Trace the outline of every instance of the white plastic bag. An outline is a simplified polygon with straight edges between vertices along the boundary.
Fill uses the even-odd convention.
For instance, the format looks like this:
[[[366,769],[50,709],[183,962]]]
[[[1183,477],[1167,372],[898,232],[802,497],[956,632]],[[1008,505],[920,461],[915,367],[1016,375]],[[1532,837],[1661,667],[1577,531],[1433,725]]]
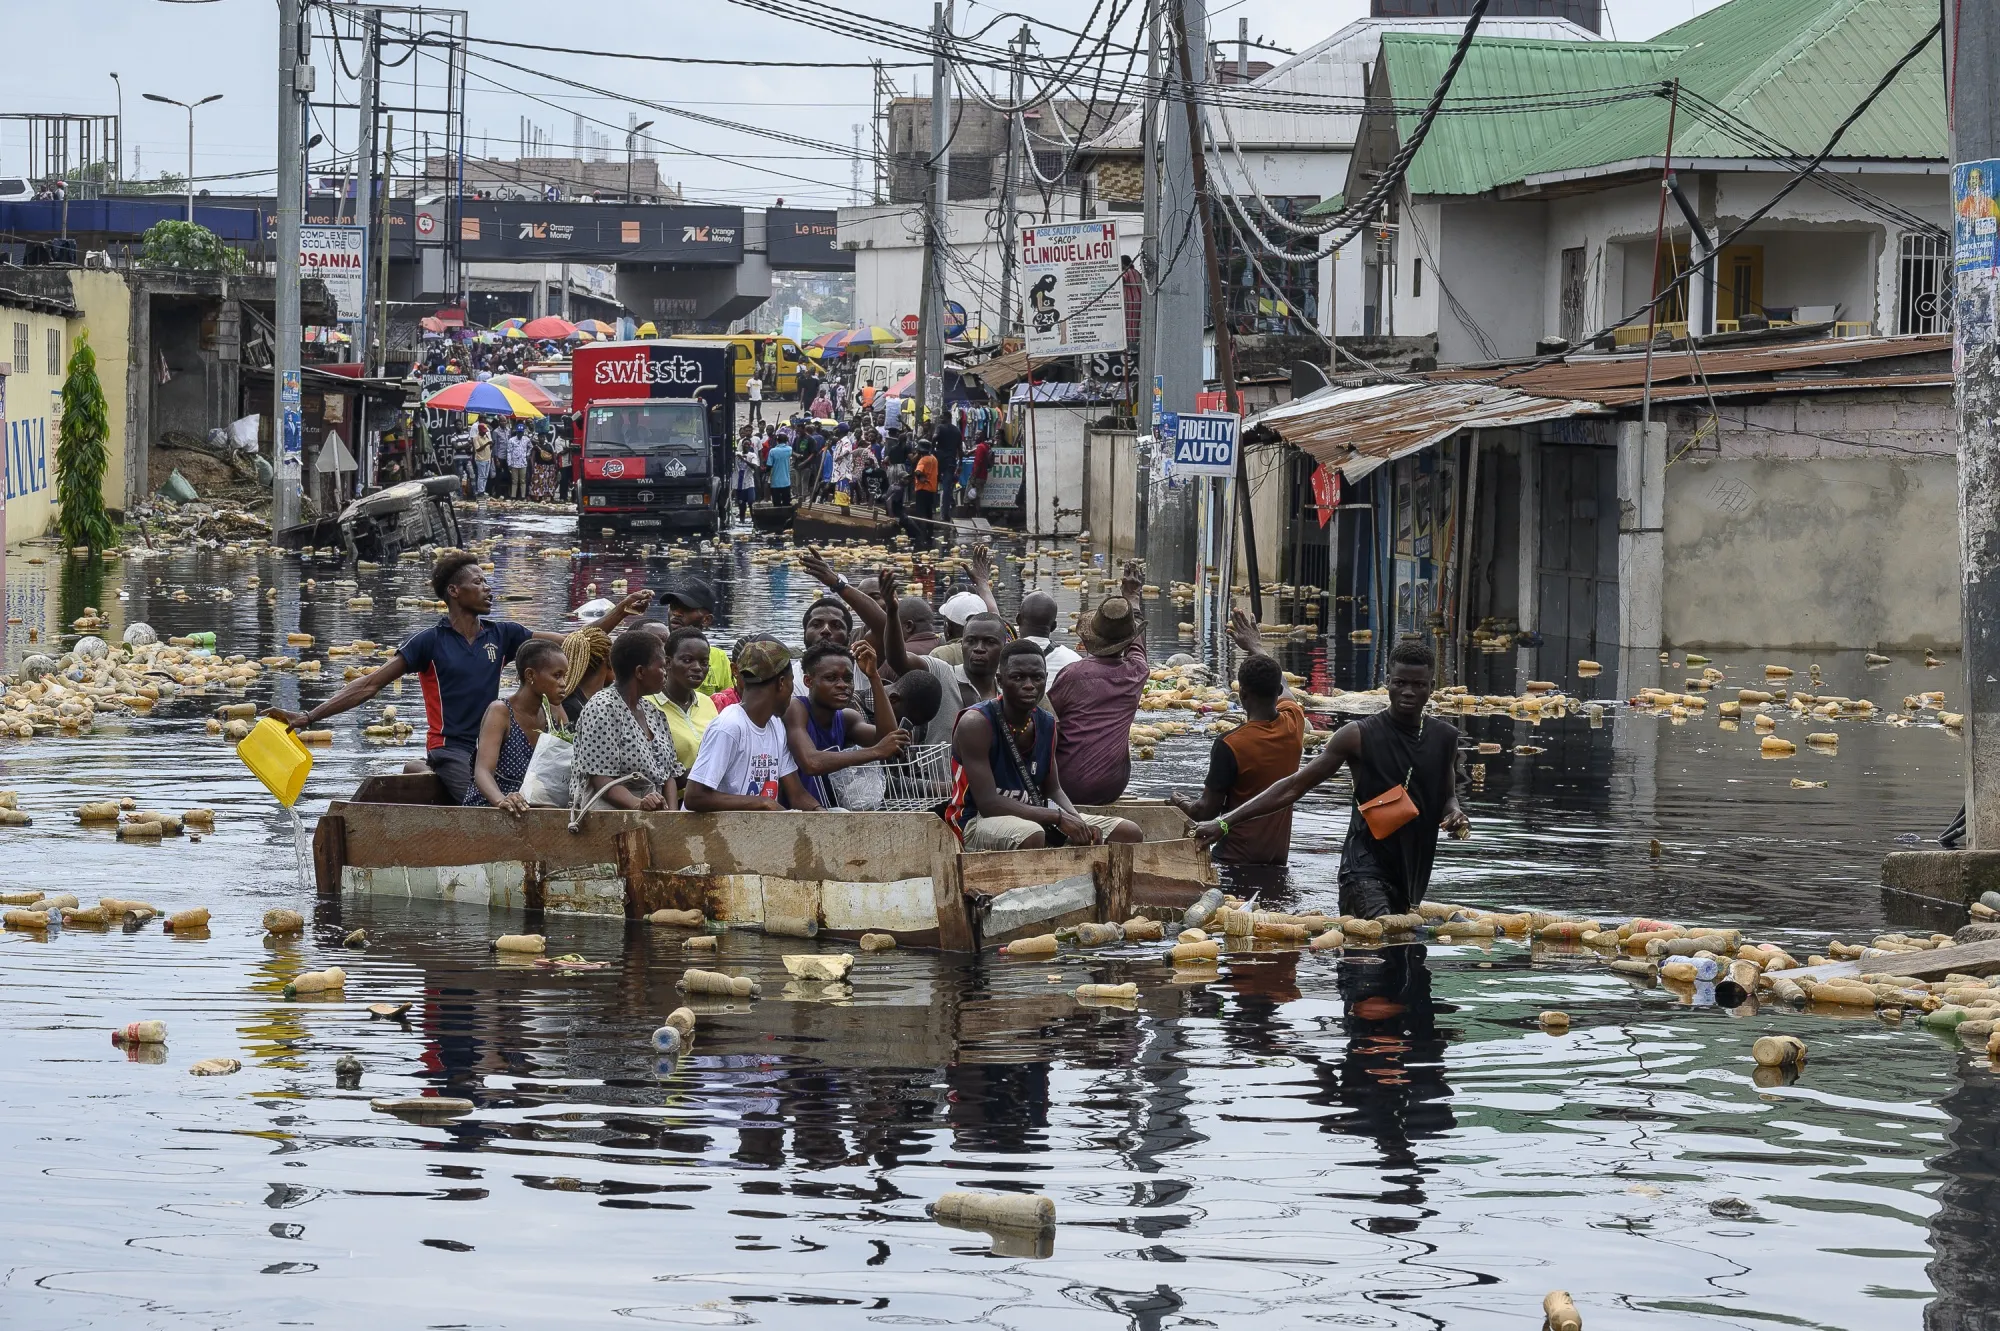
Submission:
[[[880,760],[833,771],[825,778],[840,809],[858,811],[880,810],[885,800],[887,791],[887,775]]]
[[[567,807],[571,804],[571,781],[574,745],[547,730],[539,735],[519,792],[532,806]]]

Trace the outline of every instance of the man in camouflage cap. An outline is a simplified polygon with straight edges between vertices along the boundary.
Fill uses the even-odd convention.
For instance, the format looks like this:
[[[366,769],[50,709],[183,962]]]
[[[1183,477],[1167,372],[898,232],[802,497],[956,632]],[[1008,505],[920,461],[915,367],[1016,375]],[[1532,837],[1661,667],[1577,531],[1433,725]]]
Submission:
[[[739,643],[734,658],[738,697],[735,704],[724,707],[704,733],[687,785],[685,807],[695,812],[819,809],[819,803],[802,787],[779,714],[791,698],[790,652],[783,643],[769,636],[756,636]]]

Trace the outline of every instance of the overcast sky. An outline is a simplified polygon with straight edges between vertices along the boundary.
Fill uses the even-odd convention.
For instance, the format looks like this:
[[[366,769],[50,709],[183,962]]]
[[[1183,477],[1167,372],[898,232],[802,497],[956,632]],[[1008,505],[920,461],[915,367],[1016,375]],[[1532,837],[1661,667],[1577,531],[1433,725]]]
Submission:
[[[575,114],[590,118],[589,130],[614,138],[611,156],[621,159],[628,116],[655,120],[662,173],[694,198],[761,205],[781,195],[794,202],[830,205],[847,202],[851,161],[744,133],[743,123],[845,145],[869,119],[871,78],[866,69],[736,69],[669,65],[475,47],[468,92],[470,149],[477,153],[488,135],[495,156],[512,157],[523,115],[559,146],[575,142]],[[191,101],[220,91],[225,99],[196,111],[196,176],[264,170],[262,177],[208,183],[215,192],[271,188],[275,133],[276,4],[269,0],[173,3],[168,0],[67,0],[10,6],[6,112],[112,113],[118,105],[112,70],[122,76],[127,175],[137,151],[145,177],[185,168],[186,113],[142,99],[146,91]],[[908,50],[836,36],[720,0],[464,0],[473,36],[652,54],[809,61],[919,61]],[[1214,36],[1234,38],[1239,17],[1248,16],[1252,35],[1297,51],[1367,12],[1366,0],[1227,0],[1212,7]],[[1641,40],[1713,6],[1716,0],[1609,0],[1606,36]],[[1073,26],[1087,10],[1072,0],[1007,0],[1007,4],[960,2],[955,25],[961,32],[993,22],[1008,8]],[[26,126],[0,120],[0,175],[28,170]],[[928,0],[874,0],[862,13],[912,25],[929,23]],[[331,148],[352,152],[354,120],[322,111],[317,131],[332,127]],[[725,119],[730,129],[697,123],[633,103],[634,97]],[[585,82],[585,92],[492,64],[482,54]],[[314,50],[322,100],[328,98],[338,74],[323,44]],[[1068,49],[1062,33],[1044,29],[1042,43],[1051,53]],[[891,71],[905,92],[914,73],[928,86],[928,69]],[[339,74],[343,99],[353,101],[352,81]],[[1006,19],[994,39],[1019,24]]]

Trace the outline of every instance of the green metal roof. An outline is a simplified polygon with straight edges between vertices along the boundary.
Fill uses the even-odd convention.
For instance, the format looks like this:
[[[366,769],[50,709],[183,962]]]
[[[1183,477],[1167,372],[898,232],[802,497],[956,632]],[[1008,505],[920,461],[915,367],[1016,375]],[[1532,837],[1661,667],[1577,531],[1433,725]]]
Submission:
[[[1815,152],[1888,69],[1937,20],[1936,0],[1732,0],[1646,42],[1636,44],[1476,38],[1445,102],[1447,108],[1550,93],[1626,89],[1673,80],[1793,150]],[[1657,158],[1664,149],[1668,104],[1663,97],[1644,97],[1591,107],[1535,107],[1439,117],[1410,167],[1407,187],[1414,196],[1480,194],[1533,175],[1589,171],[1627,160]],[[1928,53],[1915,59],[1843,138],[1836,158],[1945,160],[1948,153],[1940,58]],[[1458,40],[1449,34],[1388,34],[1380,52],[1391,95],[1401,107],[1421,106],[1440,80]],[[1675,158],[1756,158],[1768,155],[1727,130],[1703,123],[1684,104],[1676,121]],[[1420,115],[1414,110],[1397,113],[1399,135],[1411,131]]]
[[[1659,83],[1678,51],[1664,45],[1520,39],[1475,40],[1420,151],[1411,163],[1407,182],[1411,195],[1477,194],[1521,177],[1524,168],[1557,141],[1575,141],[1584,125],[1607,114],[1653,103],[1653,99],[1602,106],[1558,106],[1449,114],[1453,105],[1476,106],[1500,99],[1545,96],[1555,91],[1626,91]],[[1450,34],[1390,34],[1383,38],[1381,54],[1392,95],[1400,105],[1419,109],[1397,114],[1399,137],[1415,128],[1421,107],[1444,74],[1459,40]]]
[[[1885,73],[1939,19],[1936,0],[1733,0],[1660,35],[1654,43],[1683,48],[1664,75],[1791,148],[1807,154],[1817,151]],[[1948,154],[1941,53],[1935,46],[1912,61],[1841,140],[1835,158],[1945,160]],[[1608,107],[1566,140],[1553,140],[1520,172],[1524,176],[1579,170],[1636,158],[1658,157],[1664,149],[1667,105],[1658,100]],[[1767,155],[1727,130],[1699,122],[1683,106],[1676,125],[1674,153],[1677,158],[1741,158]]]

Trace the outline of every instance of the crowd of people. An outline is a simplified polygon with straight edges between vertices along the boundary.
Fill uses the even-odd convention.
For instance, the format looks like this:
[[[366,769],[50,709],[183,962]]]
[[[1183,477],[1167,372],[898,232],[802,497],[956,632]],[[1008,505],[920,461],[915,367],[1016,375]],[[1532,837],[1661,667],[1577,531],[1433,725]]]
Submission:
[[[572,810],[805,811],[846,808],[847,773],[908,759],[919,746],[948,746],[950,781],[935,803],[969,852],[1141,840],[1138,825],[1103,809],[1126,795],[1132,776],[1129,733],[1149,675],[1140,568],[1126,564],[1120,588],[1084,615],[1075,645],[1058,643],[1054,600],[1030,592],[1010,622],[994,597],[991,553],[981,545],[969,559],[970,587],[932,602],[906,591],[893,566],[852,582],[813,550],[800,563],[825,589],[801,617],[796,646],[770,631],[745,631],[727,646],[715,640],[716,591],[701,577],[679,576],[660,592],[667,614],[652,615],[653,591],[633,592],[592,625],[562,635],[491,617],[493,597],[477,557],[453,552],[436,560],[431,585],[447,611],[379,666],[305,714],[271,710],[293,727],[308,727],[358,706],[407,673],[419,676],[429,728],[425,761],[451,801],[523,813],[534,803],[567,803]],[[1225,863],[1283,865],[1291,842],[1291,806],[1345,765],[1353,774],[1357,807],[1341,866],[1342,907],[1375,916],[1410,909],[1422,895],[1439,831],[1466,827],[1457,799],[1458,730],[1426,714],[1433,664],[1423,644],[1404,641],[1391,653],[1388,710],[1340,731],[1311,765],[1300,767],[1307,722],[1248,615],[1235,611],[1231,633],[1244,655],[1236,677],[1244,721],[1215,742],[1202,793],[1173,799]],[[551,793],[532,776],[545,751],[567,758],[567,787]],[[502,697],[503,667],[513,663],[518,687]],[[1411,811],[1398,822],[1375,812],[1389,803]]]
[[[950,523],[960,507],[972,508],[991,468],[992,446],[983,440],[967,451],[961,430],[949,421],[927,422],[914,430],[899,421],[881,425],[865,406],[846,421],[817,414],[821,405],[833,409],[823,396],[810,413],[800,413],[782,422],[753,421],[740,427],[735,443],[729,490],[741,517],[747,518],[752,504],[871,503],[886,507],[918,549],[933,549],[940,523]]]

